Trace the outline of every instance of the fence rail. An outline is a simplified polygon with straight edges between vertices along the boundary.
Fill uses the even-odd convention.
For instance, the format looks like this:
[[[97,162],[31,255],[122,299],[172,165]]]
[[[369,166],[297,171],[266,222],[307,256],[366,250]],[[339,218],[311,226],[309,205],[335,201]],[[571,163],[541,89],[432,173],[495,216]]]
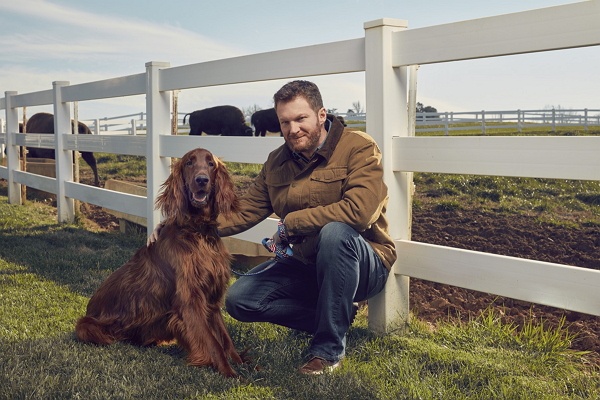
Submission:
[[[58,221],[71,221],[74,217],[73,200],[77,199],[123,212],[147,218],[149,231],[161,218],[153,207],[160,184],[169,176],[169,157],[179,157],[192,147],[205,147],[229,161],[263,163],[269,153],[283,142],[281,138],[237,138],[171,135],[170,91],[256,81],[365,71],[366,101],[370,110],[365,126],[382,150],[382,165],[389,195],[388,217],[399,255],[383,292],[370,300],[369,326],[381,332],[409,318],[409,278],[414,277],[600,316],[600,271],[418,243],[411,241],[412,173],[420,171],[489,175],[600,180],[600,137],[491,137],[413,137],[414,118],[409,118],[409,111],[415,109],[416,65],[588,46],[600,45],[600,1],[592,0],[568,5],[411,30],[406,29],[406,20],[383,19],[365,23],[365,38],[272,52],[170,68],[168,63],[148,62],[145,73],[76,85],[56,80],[51,90],[23,94],[7,91],[0,101],[0,109],[5,109],[7,133],[0,136],[7,149],[7,167],[0,167],[0,177],[8,180],[9,203],[21,203],[21,184],[57,194]],[[129,195],[73,182],[72,155],[73,150],[143,155],[147,158],[147,197]],[[146,135],[114,134],[70,135],[71,102],[142,94],[146,96]],[[56,149],[56,178],[46,178],[20,170],[18,148],[25,145],[35,147],[50,146]],[[34,133],[18,133],[19,108],[34,105],[54,105],[55,139]],[[256,242],[275,231],[275,220],[270,219],[236,237]],[[319,63],[297,62],[317,58]]]

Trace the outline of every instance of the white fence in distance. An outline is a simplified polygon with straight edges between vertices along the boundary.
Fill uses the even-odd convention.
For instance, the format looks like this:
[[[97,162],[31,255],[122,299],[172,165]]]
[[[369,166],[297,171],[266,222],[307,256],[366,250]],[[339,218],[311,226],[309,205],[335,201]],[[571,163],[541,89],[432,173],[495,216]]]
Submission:
[[[521,132],[527,128],[534,128],[538,129],[549,128],[549,132],[556,132],[558,128],[567,128],[587,130],[600,127],[600,109],[552,109],[539,110],[469,111],[457,112],[417,112],[415,120],[416,124],[415,133],[433,133],[438,132],[448,135],[454,131],[485,134],[489,131],[496,130]],[[101,118],[93,120],[84,121],[94,133],[115,131],[135,134],[146,131],[146,116],[145,111],[133,114]],[[334,115],[343,116],[349,127],[364,127],[367,119],[366,113],[336,113]],[[178,117],[178,129],[185,133],[190,127],[182,122],[186,113],[181,112]]]
[[[406,21],[385,18],[365,23],[365,37],[349,40],[219,60],[171,68],[167,62],[148,62],[143,73],[75,85],[59,81],[53,82],[52,89],[22,94],[8,90],[0,101],[0,109],[6,110],[6,132],[0,140],[7,147],[7,167],[0,167],[0,178],[7,179],[9,203],[20,203],[20,186],[25,185],[57,194],[58,221],[73,220],[73,199],[147,218],[149,231],[161,218],[153,206],[160,185],[169,175],[170,157],[179,157],[192,147],[206,147],[227,161],[262,164],[270,151],[282,143],[282,138],[219,137],[170,135],[170,91],[259,81],[356,72],[365,72],[366,100],[370,110],[365,127],[382,148],[384,177],[389,190],[388,215],[399,256],[384,291],[369,302],[369,327],[383,332],[409,318],[409,278],[414,277],[593,315],[600,315],[600,271],[570,266],[464,250],[411,241],[412,172],[428,172],[569,179],[600,180],[600,136],[537,136],[413,137],[408,111],[415,103],[413,92],[416,65],[600,45],[600,1],[594,0],[561,6],[416,29],[406,29]],[[148,197],[135,196],[73,182],[71,155],[73,150],[147,156]],[[70,135],[71,103],[97,99],[146,95],[147,135]],[[56,148],[56,178],[48,178],[21,171],[18,156],[19,146]],[[18,134],[19,108],[53,104],[56,135]],[[268,220],[237,237],[256,242],[274,232],[275,220]],[[320,63],[305,63],[305,59],[319,59]]]
[[[489,131],[495,130],[506,131],[510,130],[521,133],[524,129],[533,128],[537,130],[546,129],[551,132],[556,132],[560,129],[582,129],[587,132],[590,128],[600,128],[600,109],[558,109],[537,110],[474,111],[462,112],[429,112],[417,113],[416,122],[416,133],[423,133],[442,132],[445,136],[454,131],[473,132],[485,135]]]

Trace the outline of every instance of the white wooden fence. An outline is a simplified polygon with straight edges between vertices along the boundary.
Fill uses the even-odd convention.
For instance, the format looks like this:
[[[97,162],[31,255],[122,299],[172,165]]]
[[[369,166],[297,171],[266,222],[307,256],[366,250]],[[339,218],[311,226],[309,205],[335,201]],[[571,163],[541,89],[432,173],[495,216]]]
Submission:
[[[179,157],[192,147],[204,146],[228,161],[263,163],[270,151],[283,143],[281,138],[242,138],[170,136],[170,91],[248,82],[364,71],[366,80],[366,100],[370,111],[366,122],[367,130],[377,141],[383,152],[383,165],[390,198],[388,213],[399,256],[385,290],[370,302],[369,324],[372,329],[383,331],[407,319],[409,310],[409,276],[600,316],[600,271],[458,249],[411,241],[412,172],[427,172],[592,180],[600,180],[600,137],[413,137],[415,117],[407,112],[415,102],[415,73],[417,65],[588,46],[600,45],[600,1],[594,0],[567,5],[417,29],[406,29],[406,21],[385,18],[365,23],[365,37],[361,38],[170,68],[167,62],[148,62],[144,73],[75,85],[59,81],[53,82],[52,89],[24,94],[8,91],[0,101],[0,109],[5,109],[7,133],[2,139],[7,145],[8,166],[0,168],[0,177],[8,180],[9,203],[20,203],[20,184],[57,194],[58,221],[70,221],[74,218],[73,200],[77,199],[126,213],[147,218],[149,231],[161,218],[153,206],[159,186],[168,177],[170,157]],[[147,156],[148,197],[128,195],[74,182],[70,154],[74,150]],[[70,135],[71,102],[137,95],[146,95],[147,135]],[[55,148],[57,152],[56,179],[39,176],[19,170],[18,146]],[[54,108],[56,135],[18,134],[19,107],[51,104]],[[269,220],[237,237],[255,242],[274,232],[274,221]],[[305,63],[307,59],[321,61],[317,63]]]

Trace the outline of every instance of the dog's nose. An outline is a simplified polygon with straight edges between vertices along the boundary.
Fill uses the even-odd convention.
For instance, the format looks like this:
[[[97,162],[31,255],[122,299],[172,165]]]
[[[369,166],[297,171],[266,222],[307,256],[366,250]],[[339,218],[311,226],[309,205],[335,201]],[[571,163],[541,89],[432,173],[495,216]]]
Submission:
[[[196,176],[195,180],[198,185],[203,186],[207,185],[209,181],[209,177],[206,175],[199,175],[197,176]]]

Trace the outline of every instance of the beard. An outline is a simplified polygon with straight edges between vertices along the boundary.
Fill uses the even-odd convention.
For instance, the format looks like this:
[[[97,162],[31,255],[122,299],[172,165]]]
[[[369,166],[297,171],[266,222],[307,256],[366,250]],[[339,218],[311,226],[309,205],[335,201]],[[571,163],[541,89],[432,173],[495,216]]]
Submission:
[[[311,156],[316,150],[320,143],[321,137],[321,125],[317,122],[315,126],[308,130],[302,130],[297,134],[289,134],[285,139],[288,146],[293,152],[302,153],[306,156]]]

